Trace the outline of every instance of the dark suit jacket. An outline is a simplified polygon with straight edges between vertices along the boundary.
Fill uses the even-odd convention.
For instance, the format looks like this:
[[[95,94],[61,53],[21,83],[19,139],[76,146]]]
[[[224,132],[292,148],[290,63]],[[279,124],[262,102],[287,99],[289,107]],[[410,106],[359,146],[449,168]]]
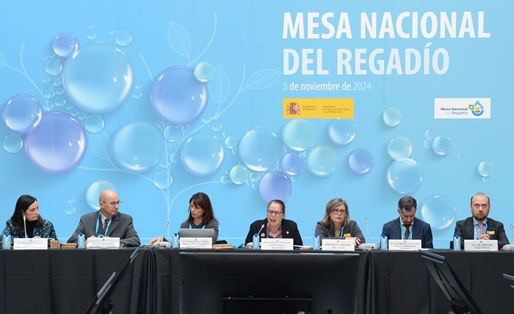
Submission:
[[[107,231],[106,236],[113,237],[119,237],[122,246],[131,247],[140,246],[140,239],[133,225],[133,218],[129,215],[118,212],[115,216],[112,217],[112,221]],[[80,219],[79,225],[73,235],[68,239],[68,243],[77,243],[78,234],[83,233],[87,239],[91,236],[96,236],[96,230],[99,210],[91,213],[83,215]]]
[[[430,225],[427,223],[417,218],[414,218],[414,222],[412,228],[412,239],[421,240],[422,248],[433,248],[433,238]],[[386,235],[390,239],[402,239],[402,231],[400,227],[400,217],[397,218],[383,225],[382,235]]]
[[[487,231],[489,231],[490,239],[496,239],[498,242],[498,248],[501,249],[504,245],[509,244],[509,242],[505,232],[504,226],[501,222],[494,220],[490,218],[487,218]],[[475,231],[472,217],[468,217],[467,219],[463,220],[457,221],[455,229],[454,235],[459,235],[462,240],[468,239],[471,240],[475,239]],[[461,245],[463,248],[464,241],[461,241]],[[494,234],[490,233],[494,232]]]
[[[292,220],[282,219],[282,238],[294,238],[293,245],[304,245],[301,237],[296,223]],[[265,230],[267,222],[267,218],[263,220],[258,220],[254,222],[250,225],[250,229],[246,238],[245,243],[253,242],[253,234],[258,233],[263,224],[265,226],[259,235],[262,238],[266,238],[266,234]]]

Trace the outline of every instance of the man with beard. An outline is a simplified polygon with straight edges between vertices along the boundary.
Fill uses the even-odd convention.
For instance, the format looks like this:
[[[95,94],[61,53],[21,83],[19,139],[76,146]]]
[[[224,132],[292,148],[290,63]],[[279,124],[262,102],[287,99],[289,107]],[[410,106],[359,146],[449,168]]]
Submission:
[[[455,229],[454,235],[458,235],[464,240],[466,239],[471,240],[498,240],[498,248],[500,249],[505,245],[509,244],[505,231],[504,225],[500,222],[488,217],[490,209],[490,198],[483,193],[476,193],[471,199],[471,203],[470,207],[472,216],[464,220],[457,221]],[[463,246],[463,240],[460,245]]]

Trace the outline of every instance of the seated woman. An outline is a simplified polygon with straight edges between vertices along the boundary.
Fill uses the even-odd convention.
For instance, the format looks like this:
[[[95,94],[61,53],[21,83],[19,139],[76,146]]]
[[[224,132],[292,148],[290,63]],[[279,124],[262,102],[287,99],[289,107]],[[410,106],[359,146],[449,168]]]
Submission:
[[[6,221],[6,226],[2,234],[9,233],[12,238],[45,238],[58,240],[56,234],[53,224],[39,215],[38,201],[35,197],[28,195],[23,195],[18,198],[13,215],[10,219]],[[0,237],[0,242],[1,242],[3,237]],[[26,221],[24,222],[24,216]]]
[[[334,198],[327,203],[323,220],[318,222],[315,230],[315,234],[318,234],[320,238],[342,238],[355,241],[355,247],[362,243],[365,243],[365,239],[359,227],[355,221],[351,220],[347,202],[340,198]]]
[[[212,243],[215,244],[218,237],[219,229],[219,224],[218,220],[214,217],[214,213],[212,205],[208,195],[202,192],[193,194],[189,201],[189,215],[188,219],[181,224],[179,228],[202,229],[214,229],[214,234]],[[151,240],[150,244],[157,242],[167,241],[168,240],[162,237],[158,237]]]
[[[285,219],[285,204],[280,200],[273,200],[269,202],[267,210],[266,219],[254,221],[250,226],[250,229],[246,238],[245,245],[253,241],[253,235],[257,233],[262,238],[294,238],[293,245],[304,245],[296,223],[294,221]]]

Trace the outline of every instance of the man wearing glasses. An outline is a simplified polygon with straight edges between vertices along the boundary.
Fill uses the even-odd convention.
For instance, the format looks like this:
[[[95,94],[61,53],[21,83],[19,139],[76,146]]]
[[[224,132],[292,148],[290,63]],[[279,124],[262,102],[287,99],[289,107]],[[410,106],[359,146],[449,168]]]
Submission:
[[[78,234],[83,233],[86,239],[93,237],[119,237],[121,247],[135,247],[140,246],[140,239],[133,225],[133,220],[130,215],[119,212],[119,207],[121,203],[116,192],[111,190],[105,190],[101,192],[99,199],[100,210],[95,212],[83,215],[80,219],[79,225],[73,234],[68,240],[68,243],[78,243]]]
[[[399,201],[397,210],[400,216],[400,217],[389,222],[383,225],[382,235],[386,236],[390,239],[421,240],[422,248],[433,248],[433,238],[430,225],[427,223],[415,217],[417,204],[416,200],[410,196],[404,196]]]

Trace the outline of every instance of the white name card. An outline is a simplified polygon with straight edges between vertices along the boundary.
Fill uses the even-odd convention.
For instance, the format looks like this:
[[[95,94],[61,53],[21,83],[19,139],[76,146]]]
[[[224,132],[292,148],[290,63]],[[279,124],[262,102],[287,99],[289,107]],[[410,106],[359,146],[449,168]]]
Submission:
[[[94,238],[88,238],[86,242],[86,248],[89,249],[119,249],[120,245],[120,238],[118,237],[96,237]]]
[[[419,240],[389,240],[389,250],[411,251],[416,251],[421,249],[422,248],[421,244],[421,240],[417,239]]]
[[[293,250],[293,239],[291,238],[262,238],[261,241],[261,250]]]
[[[497,240],[464,240],[464,250],[467,251],[476,251],[474,252],[481,251],[498,251],[498,245]]]
[[[16,250],[44,250],[48,249],[48,239],[46,238],[13,238],[14,242],[13,249]]]
[[[212,249],[212,239],[211,237],[201,238],[203,237],[197,238],[186,238],[182,237],[179,241],[180,241],[180,249]]]
[[[337,239],[322,239],[322,250],[337,251],[355,251],[355,241],[353,240]]]

